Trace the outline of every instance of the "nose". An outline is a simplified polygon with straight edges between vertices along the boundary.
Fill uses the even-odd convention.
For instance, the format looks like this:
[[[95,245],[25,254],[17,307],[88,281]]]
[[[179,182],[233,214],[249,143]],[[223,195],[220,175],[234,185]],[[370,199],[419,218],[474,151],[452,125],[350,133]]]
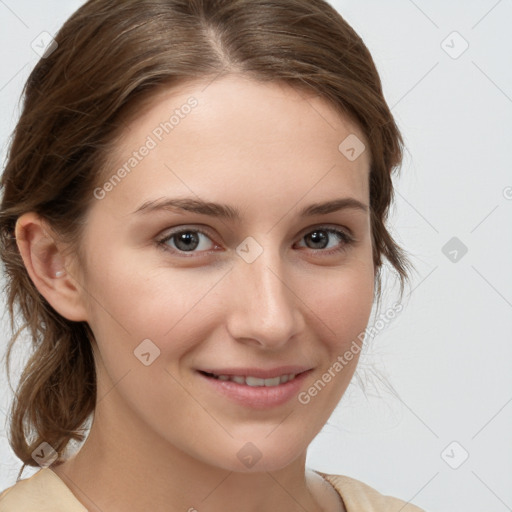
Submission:
[[[277,250],[265,249],[261,255],[252,263],[248,263],[241,258],[237,260],[230,277],[231,299],[227,322],[228,331],[235,339],[267,349],[278,350],[288,343],[291,338],[303,330],[305,323],[301,307],[305,305],[293,290],[293,285]]]

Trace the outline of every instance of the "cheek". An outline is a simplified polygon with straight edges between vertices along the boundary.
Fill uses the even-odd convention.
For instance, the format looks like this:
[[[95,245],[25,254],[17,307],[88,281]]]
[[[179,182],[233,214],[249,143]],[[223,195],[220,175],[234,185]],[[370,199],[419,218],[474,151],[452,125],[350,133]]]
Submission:
[[[90,324],[96,339],[102,362],[110,381],[116,382],[130,371],[129,381],[134,381],[133,399],[136,403],[138,394],[150,392],[152,405],[159,409],[162,405],[158,400],[158,389],[179,397],[183,390],[175,384],[173,377],[182,379],[180,364],[187,355],[211,336],[212,326],[219,318],[219,306],[213,302],[211,291],[219,280],[218,273],[194,273],[191,269],[153,268],[146,262],[134,263],[125,258],[122,265],[112,259],[101,267],[89,284],[94,297],[90,300],[91,318]],[[150,365],[144,367],[144,357]],[[142,404],[148,399],[141,396]]]
[[[97,322],[117,323],[116,327],[138,336],[150,337],[150,335],[161,337],[171,329],[191,311],[205,293],[214,286],[219,276],[196,273],[191,269],[166,267],[152,263],[146,258],[134,257],[133,253],[128,252],[117,255],[104,263],[96,262],[92,280],[88,284],[90,292],[90,305]]]
[[[359,265],[343,268],[324,275],[309,283],[304,282],[300,290],[300,296],[309,307],[313,316],[324,325],[324,330],[332,349],[341,350],[354,339],[365,330],[371,313],[374,297],[374,272],[371,263],[361,261]]]
[[[310,378],[297,399],[305,411],[314,411],[315,428],[320,429],[328,419],[340,401],[354,375],[362,348],[362,342],[372,309],[374,288],[373,267],[367,272],[345,270],[328,280],[329,285],[323,288],[317,287],[307,295],[312,311],[309,322],[316,331],[325,353],[321,367],[314,377]]]

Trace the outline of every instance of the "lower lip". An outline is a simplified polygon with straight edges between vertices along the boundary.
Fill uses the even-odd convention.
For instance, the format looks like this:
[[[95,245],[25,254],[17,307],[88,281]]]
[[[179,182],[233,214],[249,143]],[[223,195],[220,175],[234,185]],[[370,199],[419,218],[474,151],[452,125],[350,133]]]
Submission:
[[[272,387],[262,386],[253,387],[245,384],[241,384],[231,381],[222,381],[213,377],[209,377],[199,372],[198,375],[216,390],[232,400],[244,406],[259,409],[266,409],[279,406],[289,401],[292,397],[297,396],[304,380],[311,370],[309,370],[297,375],[293,380]]]

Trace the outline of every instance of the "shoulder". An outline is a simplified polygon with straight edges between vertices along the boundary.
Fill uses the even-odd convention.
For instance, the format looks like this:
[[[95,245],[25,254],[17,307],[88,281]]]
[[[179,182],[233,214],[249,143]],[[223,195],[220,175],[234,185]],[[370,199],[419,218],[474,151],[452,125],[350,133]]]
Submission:
[[[12,486],[4,490],[0,494],[0,512],[19,512],[23,511],[38,512],[87,512],[86,508],[80,503],[70,490],[50,468],[43,468],[29,478],[19,480]]]
[[[424,510],[410,503],[395,497],[384,495],[375,489],[361,481],[344,475],[336,475],[328,474],[316,471],[323,477],[337,490],[341,497],[348,512],[425,512]]]

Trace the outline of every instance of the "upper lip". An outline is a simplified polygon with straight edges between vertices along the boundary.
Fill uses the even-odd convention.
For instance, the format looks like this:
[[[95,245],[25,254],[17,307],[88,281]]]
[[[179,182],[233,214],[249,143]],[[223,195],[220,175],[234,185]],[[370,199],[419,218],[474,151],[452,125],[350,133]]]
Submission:
[[[269,369],[245,367],[243,368],[221,368],[215,369],[211,368],[199,369],[199,371],[217,375],[238,376],[249,376],[266,379],[285,375],[302,373],[311,369],[311,367],[294,365],[289,365]]]

